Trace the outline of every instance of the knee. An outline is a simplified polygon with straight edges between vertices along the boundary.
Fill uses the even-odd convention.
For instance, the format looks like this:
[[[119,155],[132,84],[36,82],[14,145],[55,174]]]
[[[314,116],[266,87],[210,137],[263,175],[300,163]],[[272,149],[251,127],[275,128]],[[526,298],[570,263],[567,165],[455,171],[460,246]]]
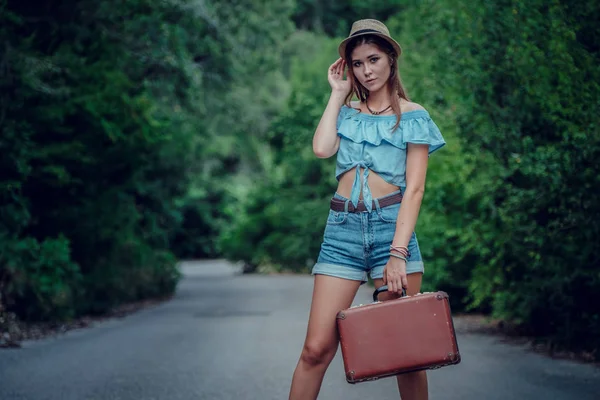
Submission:
[[[306,364],[313,366],[319,366],[328,365],[331,361],[335,355],[336,350],[336,346],[331,344],[316,342],[306,342],[303,349],[301,356],[301,360]]]

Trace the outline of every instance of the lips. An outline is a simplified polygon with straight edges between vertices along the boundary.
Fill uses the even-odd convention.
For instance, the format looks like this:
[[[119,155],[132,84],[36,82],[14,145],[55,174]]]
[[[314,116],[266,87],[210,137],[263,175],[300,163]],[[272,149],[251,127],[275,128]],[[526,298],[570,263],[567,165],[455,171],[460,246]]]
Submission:
[[[371,84],[375,82],[376,80],[376,78],[371,78],[373,79],[370,79],[364,82],[367,84]]]

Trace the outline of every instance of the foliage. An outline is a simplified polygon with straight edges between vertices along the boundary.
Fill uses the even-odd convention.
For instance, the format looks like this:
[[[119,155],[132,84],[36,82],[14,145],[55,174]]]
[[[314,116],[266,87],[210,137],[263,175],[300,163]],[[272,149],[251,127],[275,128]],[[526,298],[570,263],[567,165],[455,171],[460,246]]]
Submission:
[[[595,244],[600,230],[599,179],[600,134],[598,130],[600,34],[598,9],[593,1],[503,1],[396,0],[391,2],[291,0],[277,1],[237,0],[233,2],[164,0],[42,2],[36,7],[0,0],[0,306],[29,319],[67,319],[86,312],[101,312],[122,302],[172,293],[178,280],[175,259],[220,256],[278,270],[308,271],[318,253],[330,196],[337,186],[333,174],[335,159],[316,159],[309,146],[329,92],[325,71],[337,57],[337,45],[356,18],[383,18],[404,49],[400,71],[411,99],[427,108],[449,144],[430,159],[425,197],[416,229],[426,266],[423,290],[448,290],[454,311],[483,311],[518,324],[523,331],[548,340],[556,347],[590,351],[600,347],[600,311],[590,299],[600,289],[599,247]]]
[[[0,251],[2,255],[3,275],[1,280],[3,292],[10,294],[5,305],[16,311],[25,319],[68,318],[73,316],[74,311],[72,306],[82,295],[80,286],[82,279],[78,266],[71,261],[69,243],[63,236],[57,239],[47,239],[40,243],[31,237],[23,240],[9,239],[5,237],[1,242],[3,247]],[[27,303],[22,301],[11,303],[17,299],[28,299]],[[8,275],[11,279],[7,280]]]
[[[593,2],[543,2],[534,0],[493,2],[406,1],[386,22],[405,50],[400,72],[413,100],[427,107],[444,134],[449,146],[431,159],[424,202],[417,227],[422,251],[428,264],[423,290],[441,289],[450,292],[454,310],[481,310],[517,324],[525,332],[548,340],[553,346],[581,350],[598,349],[600,310],[589,300],[599,288],[598,247],[594,245],[599,230],[598,171],[598,107],[598,44],[600,39]],[[310,140],[326,99],[320,96],[329,90],[322,72],[336,58],[334,39],[328,52],[318,48],[329,40],[317,36],[303,42],[293,59],[292,91],[287,110],[271,127],[269,164],[265,168],[265,178],[235,211],[234,223],[224,241],[235,252],[226,255],[289,269],[307,271],[318,250],[322,229],[319,202],[326,202],[334,187],[331,160],[315,160],[310,151]],[[300,2],[294,17],[298,26],[343,37],[356,14],[343,12],[340,3]],[[359,17],[377,17],[375,8]],[[307,231],[306,217],[315,219]]]
[[[44,2],[34,8],[12,2],[0,2],[0,45],[5,50],[0,57],[1,170],[0,243],[0,291],[3,307],[29,319],[62,319],[88,312],[102,312],[119,303],[172,293],[178,278],[175,256],[215,255],[214,241],[221,216],[219,205],[225,195],[222,178],[253,162],[252,151],[231,147],[237,137],[248,133],[247,125],[254,124],[256,137],[260,138],[264,116],[278,112],[277,95],[260,107],[238,96],[244,90],[263,88],[261,79],[241,87],[255,73],[272,82],[257,98],[266,99],[266,90],[279,88],[286,95],[282,77],[277,80],[278,48],[293,25],[284,15],[292,11],[290,2],[267,3],[248,0],[232,4],[179,1],[65,2]],[[253,52],[253,46],[263,46],[275,51]],[[234,18],[244,12],[248,19]]]
[[[492,160],[492,174],[486,173],[479,191],[492,207],[478,224],[488,231],[483,244],[492,251],[482,257],[471,285],[475,304],[491,299],[495,315],[515,321],[536,336],[551,337],[554,344],[571,348],[588,349],[598,348],[600,310],[588,300],[600,287],[598,264],[600,253],[598,247],[592,244],[600,231],[600,199],[597,191],[599,171],[595,161],[600,154],[599,119],[596,110],[600,97],[598,62],[598,41],[600,28],[592,22],[599,12],[592,2],[508,2],[478,8],[462,7],[463,23],[469,23],[473,37],[467,41],[456,39],[454,66],[463,73],[456,82],[473,95],[464,102],[457,120],[465,141]],[[467,65],[464,59],[472,56],[480,66]],[[494,21],[493,26],[482,21]]]
[[[418,27],[405,18],[404,25],[435,57],[433,62],[426,62],[437,77],[439,104],[449,110],[461,145],[464,165],[455,176],[463,190],[443,199],[450,202],[445,210],[443,241],[436,245],[435,254],[456,260],[440,283],[455,285],[458,281],[469,308],[491,309],[494,315],[518,324],[525,332],[550,341],[553,346],[581,350],[598,349],[600,310],[588,300],[599,287],[598,248],[592,244],[599,231],[598,218],[599,207],[597,159],[600,141],[596,108],[600,99],[597,70],[599,28],[591,22],[598,13],[591,2],[507,2],[474,4],[465,2],[427,2],[423,4]]]
[[[221,239],[221,248],[226,257],[243,260],[255,267],[262,264],[274,266],[283,269],[301,271],[313,263],[320,244],[325,219],[317,217],[327,212],[327,199],[334,188],[330,172],[333,160],[323,161],[315,158],[309,145],[310,141],[326,100],[327,82],[321,79],[335,52],[334,41],[323,41],[313,34],[299,31],[288,42],[288,49],[301,49],[300,53],[288,54],[292,91],[286,110],[274,119],[268,133],[268,141],[272,156],[263,158],[262,165],[265,177],[248,192],[241,193],[227,210],[233,223],[225,229]],[[306,68],[305,59],[311,59],[310,67]]]
[[[338,0],[327,1],[315,0],[298,0],[293,16],[293,20],[298,28],[326,34],[329,36],[345,37],[349,32],[353,21],[366,18],[373,18],[381,20],[385,20],[391,15],[400,14],[407,11],[407,1],[403,0],[389,0],[384,2],[375,0],[349,0],[344,1]]]

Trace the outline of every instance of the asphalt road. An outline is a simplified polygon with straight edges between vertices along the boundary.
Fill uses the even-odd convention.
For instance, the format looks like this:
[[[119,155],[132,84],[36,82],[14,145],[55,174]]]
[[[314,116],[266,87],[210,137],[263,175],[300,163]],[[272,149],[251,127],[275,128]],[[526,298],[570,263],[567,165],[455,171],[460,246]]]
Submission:
[[[53,338],[26,342],[21,349],[0,350],[0,400],[136,400],[245,399],[278,400],[287,399],[290,380],[304,339],[313,279],[308,276],[240,276],[223,263],[202,262],[183,266],[186,276],[173,300],[138,312],[125,318],[111,320]],[[553,360],[531,352],[522,346],[506,344],[496,337],[462,332],[457,328],[462,364],[429,372],[430,399],[460,400],[483,399],[533,399],[572,400],[600,399],[600,370],[592,366],[561,360]],[[340,351],[324,379],[320,400],[398,399],[394,378],[354,385],[345,382]],[[354,304],[370,302],[371,290],[365,287],[359,291]]]

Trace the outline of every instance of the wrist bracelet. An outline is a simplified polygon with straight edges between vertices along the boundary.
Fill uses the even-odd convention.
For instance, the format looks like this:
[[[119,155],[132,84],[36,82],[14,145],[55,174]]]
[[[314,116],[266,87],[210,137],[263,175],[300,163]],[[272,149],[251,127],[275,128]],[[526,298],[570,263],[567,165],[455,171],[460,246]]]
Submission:
[[[390,247],[390,251],[395,251],[399,252],[407,257],[410,257],[410,252],[406,246],[397,246],[391,245]]]
[[[404,260],[406,262],[408,262],[407,258],[401,255],[396,254],[392,253],[390,253],[390,256]]]
[[[390,249],[398,250],[401,249],[405,249],[408,253],[408,247],[404,246],[400,246],[390,245]]]

